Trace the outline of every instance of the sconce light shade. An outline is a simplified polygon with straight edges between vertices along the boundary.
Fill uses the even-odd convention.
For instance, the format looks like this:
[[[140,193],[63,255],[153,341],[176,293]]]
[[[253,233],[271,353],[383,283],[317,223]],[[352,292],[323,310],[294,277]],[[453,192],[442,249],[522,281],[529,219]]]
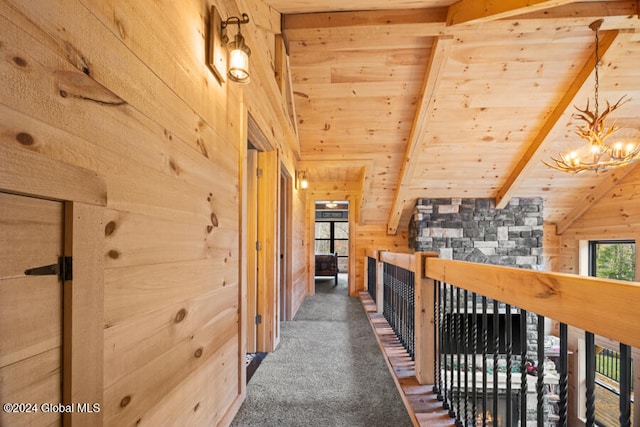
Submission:
[[[308,187],[308,183],[306,173],[306,171],[298,171],[297,174],[297,188],[300,189],[307,189]]]
[[[250,82],[249,67],[249,59],[251,52],[250,48],[246,44],[241,32],[241,25],[249,23],[249,19],[248,15],[244,13],[239,17],[233,16],[223,21],[215,6],[211,6],[209,49],[207,63],[220,83],[224,82],[226,76],[235,83],[245,84]],[[234,35],[228,34],[233,24],[238,25]]]
[[[239,31],[235,36],[233,41],[228,44],[229,58],[229,62],[228,77],[233,81],[237,83],[246,84],[250,82],[249,67],[249,57],[251,53],[250,49],[244,42],[244,38]]]

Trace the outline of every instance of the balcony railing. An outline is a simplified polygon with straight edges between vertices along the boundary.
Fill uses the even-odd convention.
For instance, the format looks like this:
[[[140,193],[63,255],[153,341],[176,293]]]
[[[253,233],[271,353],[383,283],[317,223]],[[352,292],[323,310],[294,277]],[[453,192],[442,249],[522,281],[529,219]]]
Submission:
[[[619,354],[620,392],[617,418],[621,426],[630,425],[632,398],[631,347],[640,347],[640,317],[633,301],[640,301],[640,284],[440,259],[433,254],[397,254],[382,251],[366,254],[368,291],[378,296],[377,305],[415,362],[416,379],[422,384],[431,384],[443,407],[459,426],[514,426],[518,425],[559,426],[573,425],[572,419],[589,426],[596,425],[595,413],[596,335],[622,343]],[[550,335],[550,323],[546,318],[558,323],[556,336]],[[384,299],[380,301],[380,286],[384,287]],[[374,261],[378,263],[378,269],[371,266]],[[371,278],[375,269],[376,279]]]

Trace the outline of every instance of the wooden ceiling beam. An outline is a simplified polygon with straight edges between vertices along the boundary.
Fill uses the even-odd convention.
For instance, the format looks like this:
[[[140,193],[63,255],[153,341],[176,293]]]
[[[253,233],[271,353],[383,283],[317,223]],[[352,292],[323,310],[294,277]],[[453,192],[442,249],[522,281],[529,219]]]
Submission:
[[[576,0],[503,0],[499,1],[489,0],[461,0],[448,7],[446,22],[449,27],[450,26],[491,21],[504,18],[556,7],[571,3],[575,3]]]
[[[376,26],[374,27],[414,24],[426,25],[431,24],[437,24],[438,28],[442,28],[447,15],[447,8],[443,8],[378,10],[366,11],[348,11],[309,13],[284,15],[283,22],[283,31],[348,27],[367,26]]]
[[[580,2],[576,0],[539,0],[535,2],[524,0],[506,2],[462,0],[450,7],[357,11],[343,11],[291,14],[282,15],[282,31],[341,28],[368,27],[419,26],[419,34],[437,35],[446,30],[445,25],[449,26],[463,23],[464,19],[472,19],[466,23],[495,20],[499,18],[516,17],[520,19],[566,19],[619,17],[628,18],[639,13],[637,0],[604,1],[598,2]],[[493,7],[486,6],[487,3],[494,3]],[[469,11],[459,9],[469,6]],[[481,6],[475,6],[477,2]]]
[[[454,40],[452,36],[442,36],[435,38],[420,97],[407,146],[398,184],[387,224],[387,233],[392,235],[396,234],[399,222],[410,192],[410,183],[413,177],[416,166],[419,161],[419,155],[426,139],[428,118],[433,108],[433,100],[448,58],[450,50]]]
[[[564,93],[563,97],[546,120],[538,133],[534,138],[524,154],[511,172],[504,185],[498,190],[496,198],[496,208],[501,209],[505,207],[518,190],[524,181],[540,161],[540,148],[547,138],[557,126],[564,126],[565,121],[561,119],[576,102],[577,95],[582,91],[587,81],[591,81],[591,77],[594,72],[595,60],[595,52],[593,52],[571,84]],[[602,62],[606,62],[608,52],[611,46],[624,34],[625,38],[631,37],[632,33],[622,33],[615,30],[601,32],[599,47]]]

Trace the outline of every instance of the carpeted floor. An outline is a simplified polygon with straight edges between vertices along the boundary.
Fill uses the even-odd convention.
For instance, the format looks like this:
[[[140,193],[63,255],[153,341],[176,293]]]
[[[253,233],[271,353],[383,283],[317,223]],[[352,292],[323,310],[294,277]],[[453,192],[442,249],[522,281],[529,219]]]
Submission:
[[[364,312],[358,299],[347,297],[346,275],[341,275],[338,286],[333,288],[333,279],[317,279],[316,284],[316,295],[306,299],[293,321],[283,322],[281,326],[281,342],[277,350],[265,358],[247,386],[247,397],[232,425],[244,427],[255,426],[273,427],[302,426],[308,427],[331,426],[394,427],[411,426],[411,422],[390,374]]]

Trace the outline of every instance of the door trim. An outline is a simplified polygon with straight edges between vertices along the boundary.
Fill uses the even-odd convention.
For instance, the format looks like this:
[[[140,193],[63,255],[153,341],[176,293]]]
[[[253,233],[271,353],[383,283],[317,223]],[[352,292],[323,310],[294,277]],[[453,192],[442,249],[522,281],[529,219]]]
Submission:
[[[64,255],[73,257],[73,280],[63,282],[63,404],[85,403],[103,405],[104,390],[103,383],[103,316],[104,310],[103,269],[104,237],[103,210],[107,202],[106,183],[94,172],[49,158],[43,155],[2,143],[0,147],[0,191],[4,192],[65,202],[65,242]],[[103,425],[103,410],[99,412],[87,413],[72,412],[63,414],[63,425]]]

